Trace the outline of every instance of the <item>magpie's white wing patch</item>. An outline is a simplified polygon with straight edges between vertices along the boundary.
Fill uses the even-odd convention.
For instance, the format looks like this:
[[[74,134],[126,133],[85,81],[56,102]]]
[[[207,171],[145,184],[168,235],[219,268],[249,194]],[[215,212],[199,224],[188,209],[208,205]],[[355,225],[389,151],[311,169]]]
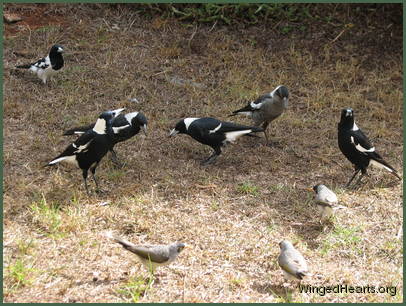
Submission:
[[[260,109],[262,107],[263,103],[263,102],[258,103],[254,103],[256,102],[254,101],[250,103],[251,108],[254,109]]]
[[[129,127],[130,127],[130,124],[127,125],[118,127],[112,127],[114,134],[118,134],[120,131]]]
[[[209,130],[209,134],[215,133],[221,128],[222,124],[221,122],[217,127],[212,130]]]
[[[91,140],[84,144],[85,145],[81,145],[77,146],[74,142],[72,145],[76,150],[72,153],[79,153],[85,150],[90,144],[93,140],[92,138]]]
[[[350,135],[351,143],[353,143],[356,149],[360,152],[365,154],[366,153],[370,153],[375,151],[375,147],[373,147],[369,149],[367,149],[363,147],[359,143],[355,143],[354,137]]]

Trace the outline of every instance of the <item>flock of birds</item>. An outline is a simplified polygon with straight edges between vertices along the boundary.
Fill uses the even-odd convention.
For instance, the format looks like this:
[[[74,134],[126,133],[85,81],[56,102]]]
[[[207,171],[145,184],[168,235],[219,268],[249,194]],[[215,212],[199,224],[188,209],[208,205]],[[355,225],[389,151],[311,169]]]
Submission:
[[[89,169],[96,185],[96,191],[100,189],[95,176],[96,168],[104,156],[110,151],[112,160],[115,164],[120,165],[114,148],[115,144],[125,141],[138,134],[141,129],[147,134],[147,118],[140,112],[134,112],[123,114],[124,108],[102,112],[95,123],[66,131],[64,135],[79,135],[79,137],[60,154],[49,162],[46,166],[50,166],[63,162],[73,163],[81,169],[86,190],[89,195],[87,180]],[[185,118],[179,121],[168,136],[173,136],[179,133],[187,134],[200,143],[210,146],[215,152],[201,163],[207,165],[213,163],[221,153],[221,148],[230,143],[234,143],[240,136],[250,136],[259,137],[255,133],[264,132],[267,145],[269,140],[266,130],[269,124],[281,115],[288,106],[289,92],[286,86],[281,85],[242,108],[233,112],[231,116],[242,114],[252,118],[253,126],[242,125],[230,122],[221,121],[214,118]],[[339,148],[346,158],[354,165],[355,171],[345,187],[349,187],[359,171],[361,174],[353,187],[358,186],[370,165],[384,169],[401,180],[396,170],[386,162],[376,150],[366,135],[359,129],[354,120],[354,112],[350,107],[342,110],[341,117],[338,127],[338,144]],[[184,243],[178,242],[167,245],[135,245],[109,232],[108,237],[120,244],[126,249],[137,255],[141,262],[152,271],[158,266],[171,263],[185,247]],[[300,280],[309,273],[306,261],[300,252],[289,241],[285,240],[280,243],[280,254],[278,258],[278,262],[286,278]],[[61,70],[64,64],[62,53],[63,47],[55,44],[50,50],[49,55],[33,63],[16,67],[30,70],[34,73],[46,84],[48,78]],[[320,184],[313,187],[315,194],[315,202],[320,212],[322,221],[328,219],[336,209],[345,208],[338,204],[337,195],[324,185]]]

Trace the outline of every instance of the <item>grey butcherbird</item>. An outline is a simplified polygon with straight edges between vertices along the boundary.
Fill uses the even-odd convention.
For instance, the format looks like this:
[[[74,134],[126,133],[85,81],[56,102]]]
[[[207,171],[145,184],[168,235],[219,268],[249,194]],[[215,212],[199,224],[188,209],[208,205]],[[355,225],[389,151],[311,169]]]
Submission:
[[[291,242],[287,240],[284,240],[279,243],[280,249],[280,254],[278,260],[279,265],[283,271],[285,279],[290,280],[302,280],[305,276],[309,274],[307,264],[304,258],[299,251],[295,249]]]
[[[339,209],[346,208],[345,206],[338,205],[338,200],[336,194],[323,184],[317,184],[312,188],[307,190],[315,192],[315,203],[321,215],[321,220],[323,221],[329,219],[333,214],[335,210]]]
[[[107,233],[107,237],[112,239],[116,242],[120,244],[127,250],[135,254],[144,266],[153,273],[158,266],[168,265],[175,260],[182,250],[186,247],[186,243],[176,242],[171,244],[165,245],[136,245],[121,238],[111,233]]]

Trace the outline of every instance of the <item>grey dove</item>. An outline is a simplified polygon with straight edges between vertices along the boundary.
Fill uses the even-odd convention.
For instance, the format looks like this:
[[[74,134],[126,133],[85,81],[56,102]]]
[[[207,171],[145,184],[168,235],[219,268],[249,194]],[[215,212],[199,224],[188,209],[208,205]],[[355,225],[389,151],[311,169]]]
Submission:
[[[155,271],[156,267],[160,266],[167,265],[174,261],[180,253],[186,246],[186,243],[176,242],[171,244],[165,245],[136,245],[121,238],[117,236],[112,234],[108,234],[108,237],[113,239],[116,242],[120,244],[127,250],[135,254],[144,266],[145,266],[150,270]]]
[[[286,280],[301,280],[309,273],[308,268],[306,262],[304,258],[298,250],[296,250],[290,241],[284,240],[279,243],[280,248],[281,250],[280,254],[278,258],[278,262],[283,272]]]
[[[336,194],[323,184],[316,184],[312,189],[315,193],[315,203],[321,215],[321,220],[323,221],[329,218],[333,215],[334,211],[338,209],[345,208],[344,206],[338,205],[338,200]]]
[[[269,144],[268,136],[266,130],[269,124],[274,120],[280,116],[288,106],[289,92],[285,86],[281,85],[276,87],[272,92],[268,93],[249,103],[244,107],[238,110],[234,111],[231,115],[232,116],[239,114],[247,115],[249,117],[253,119],[253,124],[257,127],[262,124],[267,144]]]

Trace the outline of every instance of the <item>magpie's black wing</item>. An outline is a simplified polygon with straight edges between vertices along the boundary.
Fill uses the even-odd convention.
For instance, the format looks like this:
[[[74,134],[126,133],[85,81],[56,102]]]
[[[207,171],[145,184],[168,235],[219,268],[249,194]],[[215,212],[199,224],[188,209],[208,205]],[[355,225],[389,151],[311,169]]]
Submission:
[[[95,124],[94,123],[86,126],[84,126],[78,127],[70,129],[64,132],[63,136],[72,135],[76,135],[74,134],[80,135],[85,133],[86,131],[91,130],[92,130]]]

